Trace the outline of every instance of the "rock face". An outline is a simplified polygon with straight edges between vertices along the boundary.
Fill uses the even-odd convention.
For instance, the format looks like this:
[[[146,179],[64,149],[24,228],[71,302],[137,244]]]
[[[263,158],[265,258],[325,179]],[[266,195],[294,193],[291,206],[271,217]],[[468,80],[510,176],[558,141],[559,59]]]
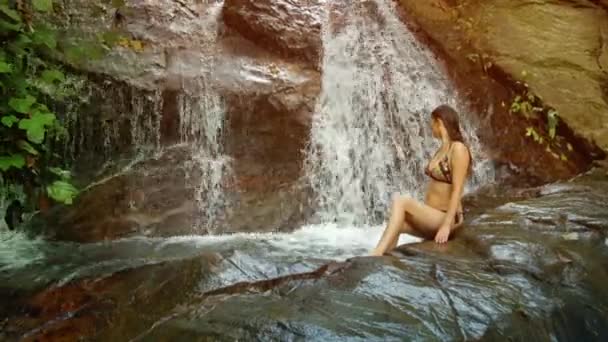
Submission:
[[[321,27],[323,17],[322,2],[318,0],[288,0],[266,1],[244,0],[226,0],[223,12],[223,19],[226,25],[234,29],[244,37],[254,42],[265,49],[286,57],[304,61],[313,65],[318,65],[322,54]]]
[[[148,247],[154,256],[168,247],[173,258],[169,261],[90,278],[86,277],[38,291],[34,295],[14,299],[12,306],[19,309],[8,316],[0,337],[34,340],[48,338],[118,340],[140,338],[146,340],[186,340],[196,338],[287,340],[385,339],[472,340],[491,341],[512,339],[555,340],[559,341],[606,340],[608,321],[605,285],[608,280],[606,240],[608,236],[608,213],[604,209],[607,199],[608,176],[605,170],[600,170],[571,181],[522,191],[512,196],[524,198],[533,193],[536,197],[511,202],[504,191],[481,193],[468,207],[480,207],[480,212],[469,212],[465,229],[453,241],[441,246],[428,242],[401,246],[384,258],[356,257],[340,263],[319,259],[312,250],[307,258],[272,253],[293,253],[293,249],[278,250],[253,237],[240,243],[236,240],[217,251],[217,246],[165,241]],[[198,248],[206,252],[175,261],[175,250]],[[503,203],[494,208],[487,207],[493,197]],[[130,248],[127,253],[141,253]],[[141,248],[153,243],[148,240]]]
[[[216,232],[257,231],[292,229],[304,218],[309,192],[301,178],[304,153],[308,140],[312,115],[321,86],[320,77],[322,3],[317,1],[303,3],[291,1],[215,1],[193,4],[162,0],[149,2],[129,1],[117,11],[109,9],[99,18],[82,14],[95,11],[95,6],[84,2],[81,6],[66,6],[61,13],[68,17],[72,30],[66,34],[78,37],[113,27],[120,28],[130,40],[141,42],[143,49],[119,46],[103,59],[78,65],[82,69],[100,75],[100,89],[106,89],[109,96],[91,102],[91,109],[72,123],[75,159],[85,166],[78,174],[94,175],[105,162],[128,156],[127,152],[144,154],[144,161],[120,175],[87,190],[64,224],[74,228],[74,234],[59,232],[58,238],[92,241],[96,239],[110,239],[132,234],[169,235],[191,231],[184,225],[191,221],[195,212],[207,211],[206,192],[224,192],[227,203],[216,222]],[[133,210],[112,198],[130,198],[134,190],[142,193],[154,210]],[[211,166],[209,170],[198,170],[200,178],[190,177],[187,184],[179,180],[195,158]],[[186,145],[172,150],[178,154],[172,157],[166,153],[158,160],[149,153],[175,144]],[[176,164],[178,173],[156,167],[164,162]],[[165,215],[175,212],[170,220],[180,217],[180,223],[167,225]],[[119,98],[120,106],[114,112],[107,99]],[[152,228],[162,224],[173,227],[166,232]],[[154,185],[137,186],[147,176]],[[167,193],[168,199],[155,198],[151,193]],[[203,189],[203,198],[196,198],[195,189]],[[130,150],[125,148],[129,143],[139,148]],[[224,168],[212,167],[220,163],[226,164]],[[90,219],[93,214],[104,219]],[[206,218],[217,214],[203,213]]]
[[[178,210],[184,225],[192,220],[193,213],[203,211],[210,197],[197,198],[196,190],[206,181],[205,193],[225,192],[227,203],[217,232],[284,230],[295,227],[305,217],[309,193],[302,170],[313,115],[321,86],[321,21],[327,16],[337,31],[343,18],[339,2],[329,7],[324,1],[262,0],[234,0],[191,3],[163,0],[155,1],[129,1],[117,12],[108,10],[98,21],[83,13],[93,12],[92,4],[66,7],[63,12],[78,35],[97,32],[100,27],[119,27],[132,39],[142,42],[143,50],[117,46],[108,57],[78,67],[119,80],[105,85],[110,98],[120,98],[120,110],[116,110],[106,101],[93,102],[88,116],[73,124],[75,146],[82,143],[83,164],[96,171],[100,167],[99,154],[110,160],[127,149],[124,144],[142,145],[151,151],[183,142],[195,157],[179,154],[179,161],[163,156],[178,166],[197,158],[211,165],[224,163],[226,168],[209,169],[186,185],[177,179],[186,176],[181,170],[167,178],[168,169],[150,176],[157,184],[143,189],[146,199],[155,198],[146,191],[167,192],[172,199],[162,203],[152,200],[161,211],[134,214],[113,197],[130,198],[140,177],[146,177],[145,165],[88,190],[79,205],[83,213],[69,216],[75,226],[99,224],[89,236],[73,235],[78,241],[115,238],[131,234],[170,235],[149,227],[165,222],[164,214]],[[542,182],[571,176],[589,167],[591,161],[604,155],[600,149],[606,108],[604,92],[606,56],[605,33],[605,11],[590,2],[577,7],[566,3],[537,3],[523,7],[535,15],[528,20],[515,3],[502,1],[489,4],[474,1],[444,2],[440,0],[421,2],[402,0],[404,19],[445,61],[453,79],[479,116],[481,138],[492,152],[492,158]],[[533,101],[542,114],[527,118],[509,111],[514,99],[529,92],[539,96]],[[549,145],[534,142],[526,133],[532,127],[544,140],[548,140],[547,115],[552,107],[559,112],[558,138]],[[562,52],[558,38],[563,24],[586,22],[568,30],[568,48]],[[117,212],[118,219],[87,220],[88,215],[98,211]],[[373,1],[366,2],[370,15],[374,15]],[[217,170],[227,173],[221,177],[210,177]],[[175,233],[189,230],[172,224]],[[177,186],[184,194],[169,190]],[[100,102],[100,115],[94,110]]]
[[[415,28],[422,38],[443,57],[453,77],[461,90],[477,108],[479,113],[492,113],[481,118],[485,140],[495,151],[495,159],[508,161],[528,170],[532,174],[545,180],[568,176],[589,167],[591,160],[606,156],[601,150],[608,148],[608,114],[606,52],[608,13],[604,9],[590,1],[569,2],[565,1],[552,2],[542,1],[531,4],[523,1],[423,1],[398,0],[404,11],[404,19]],[[536,105],[555,109],[560,119],[556,135],[564,137],[564,142],[549,148],[558,155],[563,154],[569,160],[559,160],[543,154],[547,146],[537,146],[524,136],[527,128],[531,126],[547,136],[547,123],[546,112],[539,116],[526,117],[509,111],[517,96],[525,98],[528,93],[537,95]],[[563,149],[568,141],[576,153]],[[551,165],[551,172],[543,171],[543,165]]]
[[[191,234],[197,232],[197,216],[201,215],[195,198],[196,184],[200,182],[201,173],[194,164],[189,163],[191,150],[184,146],[176,146],[165,151],[161,156],[143,161],[107,177],[99,180],[83,192],[72,206],[60,209],[52,216],[48,234],[56,239],[83,242],[92,242],[115,239],[130,235],[149,236],[167,236]]]

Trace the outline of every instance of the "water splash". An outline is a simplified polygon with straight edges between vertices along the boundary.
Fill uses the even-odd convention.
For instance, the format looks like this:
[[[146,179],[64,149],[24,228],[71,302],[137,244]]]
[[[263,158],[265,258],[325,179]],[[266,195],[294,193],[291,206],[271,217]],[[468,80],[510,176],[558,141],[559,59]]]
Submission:
[[[462,110],[455,93],[433,55],[420,44],[396,15],[395,5],[390,0],[373,0],[343,4],[344,21],[326,19],[323,31],[323,44],[324,48],[322,92],[318,101],[311,133],[311,143],[308,151],[307,170],[311,184],[317,195],[320,220],[325,221],[337,220],[349,223],[368,224],[377,222],[382,219],[393,193],[404,193],[420,198],[426,181],[423,171],[424,164],[438,146],[431,136],[429,113],[439,104],[449,104]],[[478,160],[479,145],[471,125],[464,117],[465,130]],[[477,164],[475,182],[483,178],[484,166]]]

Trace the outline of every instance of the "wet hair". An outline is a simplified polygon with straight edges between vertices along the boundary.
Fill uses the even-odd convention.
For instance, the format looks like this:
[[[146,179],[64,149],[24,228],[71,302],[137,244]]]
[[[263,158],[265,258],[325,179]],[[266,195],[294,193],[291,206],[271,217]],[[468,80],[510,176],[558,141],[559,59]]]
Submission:
[[[471,153],[470,148],[461,132],[458,113],[453,108],[448,105],[442,105],[432,110],[431,116],[433,119],[437,119],[441,121],[446,129],[448,134],[451,141],[457,141],[462,143],[466,146],[469,153],[470,158],[469,167],[469,173],[471,173],[473,161]]]

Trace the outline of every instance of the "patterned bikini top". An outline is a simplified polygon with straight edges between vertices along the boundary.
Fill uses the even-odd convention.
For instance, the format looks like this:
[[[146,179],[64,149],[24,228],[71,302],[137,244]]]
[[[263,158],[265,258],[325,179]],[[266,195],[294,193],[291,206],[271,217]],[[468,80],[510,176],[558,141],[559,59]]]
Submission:
[[[431,163],[439,151],[436,152],[434,157],[429,162],[425,170],[425,174],[430,177],[437,181],[452,184],[452,180],[451,167],[449,160],[449,156],[451,152],[452,146],[451,144],[448,151],[444,157],[434,166],[436,167],[431,168]]]

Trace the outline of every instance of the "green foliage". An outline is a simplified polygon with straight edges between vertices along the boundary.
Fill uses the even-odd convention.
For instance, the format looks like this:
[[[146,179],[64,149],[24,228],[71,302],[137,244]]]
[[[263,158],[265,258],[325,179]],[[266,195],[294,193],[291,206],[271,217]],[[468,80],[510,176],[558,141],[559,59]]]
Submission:
[[[53,6],[52,0],[32,0],[32,4],[34,8],[35,9],[42,12],[47,12],[51,10]]]
[[[52,113],[47,113],[37,112],[30,117],[32,118],[25,118],[20,120],[19,124],[19,128],[26,131],[28,140],[34,143],[38,144],[42,144],[45,138],[46,133],[48,128],[51,127],[55,120],[55,115]]]
[[[56,30],[43,21],[46,14],[53,10],[53,0],[30,0],[30,2],[0,0],[0,172],[0,195],[4,197],[22,198],[25,190],[29,198],[30,206],[34,203],[38,194],[46,192],[48,196],[60,203],[71,204],[78,191],[70,182],[69,172],[57,167],[65,164],[53,151],[53,143],[66,138],[66,131],[62,126],[57,117],[49,107],[63,98],[65,94],[66,77],[58,64],[47,60],[47,55],[57,48]],[[21,6],[19,9],[15,7],[18,2]],[[27,13],[32,10],[39,13]]]
[[[559,117],[558,112],[554,109],[545,107],[542,103],[542,99],[529,90],[527,84],[524,83],[524,89],[523,93],[514,97],[510,106],[510,113],[521,115],[531,122],[540,122],[545,121],[542,115],[546,115],[546,127],[540,127],[540,132],[532,126],[527,127],[525,135],[533,140],[540,145],[547,144],[545,150],[555,158],[566,162],[569,158],[563,153],[557,154],[552,149],[561,150],[565,148],[567,153],[573,152],[573,147],[568,143],[564,146],[564,138],[557,136],[557,129],[559,122]],[[528,76],[523,70],[522,77]]]
[[[557,111],[552,109],[548,111],[547,116],[547,122],[549,135],[551,139],[555,139],[556,134],[556,130],[558,123]]]
[[[68,171],[57,168],[49,168],[49,171],[55,175],[60,178],[46,187],[47,192],[52,199],[58,202],[65,204],[72,204],[74,199],[78,194],[78,190],[70,183],[71,173]]]
[[[0,121],[3,125],[10,128],[12,127],[14,123],[18,122],[19,120],[16,116],[12,115],[6,115],[1,118]]]
[[[7,171],[12,168],[21,169],[25,166],[25,160],[23,155],[19,154],[15,154],[13,155],[8,155],[0,156],[0,171],[4,171],[3,172]]]

